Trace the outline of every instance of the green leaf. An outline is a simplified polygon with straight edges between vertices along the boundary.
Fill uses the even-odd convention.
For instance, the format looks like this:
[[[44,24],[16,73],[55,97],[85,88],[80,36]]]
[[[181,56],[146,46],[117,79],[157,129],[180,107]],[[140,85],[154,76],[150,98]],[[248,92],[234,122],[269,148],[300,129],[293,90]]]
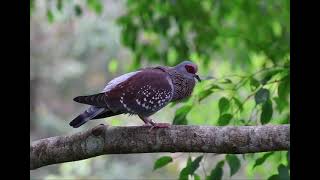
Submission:
[[[81,16],[82,14],[82,7],[81,9],[80,5],[76,4],[74,7],[74,9],[76,16]]]
[[[252,87],[252,89],[255,89],[259,87],[260,86],[260,82],[256,79],[253,77],[251,77],[250,80],[250,87]]]
[[[281,180],[277,174],[275,175],[273,175],[268,178],[268,180]]]
[[[47,11],[47,19],[49,23],[53,23],[54,19],[54,17],[52,12],[49,8]]]
[[[161,157],[155,162],[153,170],[155,170],[164,166],[173,161],[172,157],[168,156],[164,156],[162,157]]]
[[[224,161],[220,161],[212,171],[211,170],[210,176],[207,177],[206,180],[221,180],[223,175],[223,169]]]
[[[257,159],[256,160],[254,166],[253,164],[253,169],[258,166],[264,163],[268,157],[270,157],[273,153],[274,155],[274,152],[270,152],[263,155],[263,156]]]
[[[231,154],[227,154],[226,157],[227,162],[230,168],[230,176],[232,176],[239,170],[241,165],[240,161],[236,155]]]
[[[192,106],[190,105],[185,105],[183,106],[176,111],[175,116],[173,122],[174,125],[185,125],[187,124],[187,120],[186,117],[189,112],[192,108]]]
[[[290,91],[290,76],[286,76],[283,80],[284,81],[281,81],[278,87],[278,95],[281,100],[286,101],[287,101],[287,98]]]
[[[235,97],[231,98],[233,99],[235,103],[238,107],[240,112],[244,111],[243,110],[243,105],[241,101]]]
[[[112,59],[109,63],[108,66],[108,70],[109,72],[114,73],[117,71],[118,67],[118,61],[116,59]]]
[[[264,72],[263,79],[261,80],[261,84],[265,85],[273,76],[281,72],[283,72],[283,69],[272,69],[270,70],[265,73]]]
[[[100,15],[102,13],[103,9],[103,5],[101,3],[97,3],[95,7],[95,10],[98,15]]]
[[[288,168],[290,168],[290,149],[287,153],[287,155],[286,158],[287,156]]]
[[[286,115],[282,118],[281,119],[280,124],[289,124],[290,122],[290,113],[286,113]]]
[[[155,23],[159,24],[158,25],[157,27],[156,25],[156,31],[161,34],[166,35],[167,31],[167,30],[170,26],[170,21],[168,17],[162,17],[158,19]]]
[[[92,10],[96,12],[96,14],[100,15],[101,14],[103,9],[103,4],[102,6],[101,0],[87,0],[87,4],[90,10]]]
[[[183,171],[181,171],[179,176],[179,180],[186,180],[188,179],[188,175],[193,175],[194,173],[198,168],[203,157],[202,155],[200,156],[199,156],[193,161],[192,161],[190,156],[189,156],[186,167],[181,170]]]
[[[186,167],[182,169],[179,175],[179,180],[188,180],[189,171],[188,167]]]
[[[199,102],[206,98],[207,97],[214,92],[210,89],[206,89],[208,90],[201,91],[199,94]]]
[[[282,99],[278,97],[274,97],[273,100],[274,100],[276,104],[276,108],[280,114],[281,113],[282,113],[285,108],[288,107],[289,103],[288,104],[287,100],[282,100]]]
[[[63,4],[62,0],[58,0],[57,3],[57,8],[60,12],[62,10]]]
[[[31,16],[35,8],[35,4],[34,0],[30,0],[30,16]]]
[[[255,100],[256,104],[259,104],[264,103],[269,99],[270,93],[268,89],[262,88],[260,89],[259,89],[255,95]]]
[[[190,165],[189,174],[191,175],[195,174],[194,173],[198,168],[203,157],[203,155],[199,156],[193,161],[192,162]]]
[[[259,82],[263,85],[265,85],[272,77],[270,74],[269,76],[266,76]]]
[[[262,111],[261,115],[260,120],[262,124],[266,124],[266,123],[270,122],[270,121],[272,117],[273,111],[272,102],[273,101],[269,100],[268,101],[264,103],[262,107]]]
[[[288,180],[290,179],[289,170],[287,167],[282,164],[281,163],[278,167],[278,174],[272,175],[272,176],[267,179],[269,180]]]
[[[218,106],[219,104],[219,109],[220,115],[224,113],[225,112],[227,112],[230,106],[230,103],[228,99],[224,97],[222,97],[219,101]]]
[[[188,157],[186,168],[185,166],[181,171],[179,175],[179,180],[188,180],[188,178],[190,166],[192,162],[191,156]]]
[[[218,125],[223,126],[227,125],[227,123],[228,125],[230,121],[233,117],[233,115],[231,114],[224,114],[220,116],[218,120]]]
[[[130,47],[133,50],[137,49],[136,48],[136,41],[137,37],[138,29],[135,25],[131,24],[128,24],[125,29],[123,29],[124,32],[122,38],[122,43],[126,46]],[[136,66],[138,67],[141,62],[142,54],[141,55],[138,51],[136,54],[136,61],[139,63]]]
[[[222,82],[221,83],[225,84],[229,84],[233,82],[229,79],[227,78]]]
[[[278,167],[278,170],[280,179],[285,180],[289,180],[290,178],[289,174],[289,170],[288,167],[287,167],[282,164],[281,163]]]
[[[210,87],[210,89],[223,89],[221,87],[215,84],[212,84]]]
[[[198,174],[194,174],[194,180],[201,180],[200,176]]]

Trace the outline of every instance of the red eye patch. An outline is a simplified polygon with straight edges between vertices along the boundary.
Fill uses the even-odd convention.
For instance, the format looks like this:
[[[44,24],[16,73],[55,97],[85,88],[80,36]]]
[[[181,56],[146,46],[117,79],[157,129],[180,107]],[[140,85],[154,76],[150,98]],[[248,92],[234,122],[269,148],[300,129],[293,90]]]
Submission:
[[[185,67],[187,71],[188,72],[194,74],[196,73],[196,70],[194,66],[189,65],[185,65]]]

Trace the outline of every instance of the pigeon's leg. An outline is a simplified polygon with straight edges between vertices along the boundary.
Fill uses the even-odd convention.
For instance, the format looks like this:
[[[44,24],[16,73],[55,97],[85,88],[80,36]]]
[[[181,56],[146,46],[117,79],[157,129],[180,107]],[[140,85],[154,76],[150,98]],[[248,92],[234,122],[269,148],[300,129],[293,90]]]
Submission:
[[[151,124],[150,125],[152,126],[149,131],[150,131],[155,128],[166,128],[170,127],[171,124],[169,123],[157,123],[153,121],[153,120],[148,117],[139,116],[141,120],[142,119],[145,123],[145,125]]]
[[[152,124],[150,123],[148,118],[145,118],[141,116],[138,117],[142,120],[143,120],[145,124],[142,126],[152,126]]]

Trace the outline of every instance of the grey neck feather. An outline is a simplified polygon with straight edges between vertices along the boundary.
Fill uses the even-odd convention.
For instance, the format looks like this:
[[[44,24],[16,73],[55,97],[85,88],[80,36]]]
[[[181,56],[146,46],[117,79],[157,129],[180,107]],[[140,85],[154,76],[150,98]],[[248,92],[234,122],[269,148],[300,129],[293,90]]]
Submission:
[[[195,85],[195,79],[193,78],[191,78],[179,72],[175,69],[173,68],[169,68],[167,71],[172,81],[174,89],[173,97],[171,101],[176,101],[181,100],[190,96],[192,92]]]

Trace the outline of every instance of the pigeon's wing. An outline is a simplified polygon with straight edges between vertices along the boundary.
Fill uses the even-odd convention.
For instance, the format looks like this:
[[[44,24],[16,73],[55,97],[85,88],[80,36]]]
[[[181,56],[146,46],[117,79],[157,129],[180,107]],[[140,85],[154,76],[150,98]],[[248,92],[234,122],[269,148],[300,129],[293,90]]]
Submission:
[[[173,85],[171,80],[168,74],[163,70],[159,68],[148,68],[142,70],[125,74],[116,78],[109,82],[102,92],[100,93],[88,96],[79,96],[73,99],[74,101],[99,107],[106,107],[113,112],[122,113],[141,114],[143,113],[150,114],[157,111],[166,105],[172,99],[173,91]]]
[[[98,119],[105,118],[118,115],[123,113],[119,112],[112,112],[112,111],[108,109],[104,109],[106,110],[102,112],[96,116],[91,119]]]
[[[74,98],[73,100],[79,103],[81,103],[95,106],[100,107],[107,107],[106,97],[105,92],[107,92],[124,82],[128,80],[131,77],[140,72],[138,71],[134,72],[133,72],[125,74],[113,79],[107,84],[101,93],[91,95],[83,96],[79,96]]]
[[[111,88],[106,88],[105,95],[105,99],[108,105],[109,109],[116,112],[119,111],[126,113],[137,114],[150,114],[157,111],[166,105],[171,100],[173,93],[173,85],[171,79],[168,74],[164,71],[160,69],[156,68],[148,68],[140,71],[127,79],[116,85]]]

